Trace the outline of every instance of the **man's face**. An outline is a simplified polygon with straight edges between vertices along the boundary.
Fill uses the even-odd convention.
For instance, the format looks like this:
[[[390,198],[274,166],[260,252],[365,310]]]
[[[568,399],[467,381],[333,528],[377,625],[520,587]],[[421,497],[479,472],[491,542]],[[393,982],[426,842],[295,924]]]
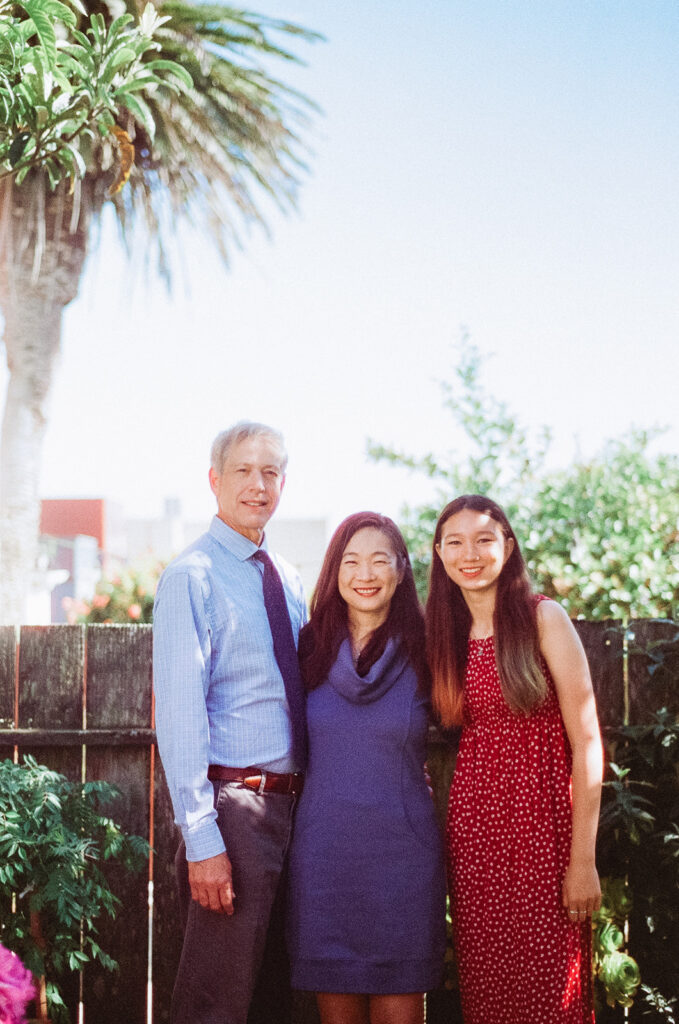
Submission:
[[[209,473],[210,485],[217,499],[219,517],[232,529],[259,545],[265,526],[278,506],[285,478],[283,468],[283,455],[275,440],[266,436],[255,436],[244,440],[232,446],[223,465],[222,472],[218,474],[211,468]]]

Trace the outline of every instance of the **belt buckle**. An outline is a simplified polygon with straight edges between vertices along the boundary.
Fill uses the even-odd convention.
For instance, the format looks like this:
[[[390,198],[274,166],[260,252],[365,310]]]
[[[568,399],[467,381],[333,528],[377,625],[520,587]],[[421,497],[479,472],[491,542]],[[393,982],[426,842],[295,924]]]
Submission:
[[[257,790],[257,794],[261,795],[265,792],[266,786],[267,777],[267,773],[264,769],[261,772],[261,778],[259,786]]]
[[[263,780],[264,773],[258,771],[246,776],[242,780],[243,785],[244,785],[251,790],[258,793],[261,791],[261,787]]]

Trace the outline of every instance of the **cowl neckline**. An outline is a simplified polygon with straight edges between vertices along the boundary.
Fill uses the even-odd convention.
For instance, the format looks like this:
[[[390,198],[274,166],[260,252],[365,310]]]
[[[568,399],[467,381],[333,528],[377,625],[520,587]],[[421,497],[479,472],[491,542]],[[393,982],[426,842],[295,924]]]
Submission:
[[[353,662],[350,640],[347,636],[340,646],[336,660],[329,672],[328,679],[331,686],[341,695],[353,703],[359,704],[372,702],[384,695],[394,684],[405,669],[407,662],[401,650],[401,642],[390,637],[387,642],[384,653],[374,664],[365,676],[359,676]]]

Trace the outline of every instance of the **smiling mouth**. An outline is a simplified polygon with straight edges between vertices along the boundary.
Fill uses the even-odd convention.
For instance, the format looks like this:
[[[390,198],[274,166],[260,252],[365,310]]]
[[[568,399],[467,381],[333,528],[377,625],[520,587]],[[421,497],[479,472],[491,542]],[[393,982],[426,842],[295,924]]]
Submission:
[[[379,593],[380,588],[354,588],[355,592],[361,596],[369,597]]]
[[[482,567],[477,567],[473,568],[466,568],[468,569],[463,568],[460,570],[463,575],[471,578],[477,576],[482,571]]]

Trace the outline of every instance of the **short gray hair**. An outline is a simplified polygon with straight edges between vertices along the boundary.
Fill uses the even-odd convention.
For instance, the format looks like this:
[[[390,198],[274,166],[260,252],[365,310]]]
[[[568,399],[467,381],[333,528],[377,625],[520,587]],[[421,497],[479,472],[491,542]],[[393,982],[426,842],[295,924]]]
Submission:
[[[225,430],[220,432],[214,440],[211,449],[211,466],[214,472],[220,475],[223,470],[224,463],[231,449],[237,444],[245,440],[256,437],[266,437],[277,445],[281,454],[281,467],[284,473],[287,466],[288,458],[282,433],[276,429],[262,423],[242,420]]]

